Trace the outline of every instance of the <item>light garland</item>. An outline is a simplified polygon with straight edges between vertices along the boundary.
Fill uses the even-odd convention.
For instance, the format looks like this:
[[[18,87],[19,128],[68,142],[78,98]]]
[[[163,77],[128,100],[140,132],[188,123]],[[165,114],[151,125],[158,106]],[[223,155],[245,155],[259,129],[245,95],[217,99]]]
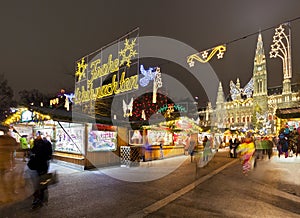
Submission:
[[[22,114],[23,112],[28,110],[28,108],[20,108],[13,114],[7,118],[4,122],[4,124],[8,126],[12,124],[17,123],[21,121]],[[50,120],[52,118],[48,115],[45,115],[35,111],[33,113],[33,121],[35,120],[42,121],[46,120]]]
[[[195,61],[193,60],[195,60],[201,63],[206,63],[211,60],[211,59],[216,53],[218,59],[222,59],[224,54],[226,50],[226,45],[224,44],[225,45],[220,45],[208,50],[203,51],[199,53],[194,54],[187,57],[187,63],[188,63],[190,67],[194,67]]]

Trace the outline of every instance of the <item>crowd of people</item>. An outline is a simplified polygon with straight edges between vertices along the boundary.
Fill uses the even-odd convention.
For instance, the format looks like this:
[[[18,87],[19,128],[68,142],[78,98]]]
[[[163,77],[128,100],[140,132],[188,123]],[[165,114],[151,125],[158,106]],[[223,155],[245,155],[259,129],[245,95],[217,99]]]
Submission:
[[[241,161],[242,165],[243,173],[247,175],[247,174],[252,168],[256,166],[256,159],[263,159],[265,155],[270,159],[273,153],[273,148],[277,148],[278,157],[280,158],[282,154],[286,158],[295,154],[296,158],[300,152],[300,127],[296,128],[292,131],[290,130],[289,126],[285,126],[284,128],[280,129],[278,135],[272,136],[267,136],[253,135],[250,131],[243,137],[238,137],[238,136],[230,138],[229,143],[229,155],[231,158],[235,158],[239,157]]]
[[[296,128],[292,131],[291,131],[289,126],[285,126],[284,128],[280,129],[278,135],[260,135],[250,131],[241,135],[238,134],[229,136],[226,144],[229,148],[229,158],[239,158],[241,162],[242,166],[242,171],[246,176],[250,170],[256,166],[256,160],[266,158],[271,159],[274,149],[277,149],[277,152],[279,159],[283,154],[285,158],[295,155],[297,157],[300,152],[300,127]],[[223,144],[225,144],[225,140],[217,140],[217,138],[212,135],[210,136],[205,136],[201,139],[203,147],[203,157],[201,161],[206,163],[214,150],[217,151],[219,147]]]

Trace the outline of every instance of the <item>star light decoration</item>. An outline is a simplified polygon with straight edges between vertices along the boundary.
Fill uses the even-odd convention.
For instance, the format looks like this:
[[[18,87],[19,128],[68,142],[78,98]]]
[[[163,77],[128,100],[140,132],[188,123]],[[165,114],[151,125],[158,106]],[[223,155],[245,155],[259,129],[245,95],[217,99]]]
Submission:
[[[133,48],[136,46],[136,42],[137,38],[134,38],[130,43],[128,39],[125,39],[124,46],[124,50],[123,48],[120,52],[119,50],[119,55],[120,55],[122,59],[121,58],[120,65],[127,63],[125,64],[127,65],[125,66],[130,67],[130,65],[132,57],[134,57],[138,54],[136,50]]]
[[[222,59],[224,54],[226,50],[226,45],[224,44],[225,45],[220,45],[215,47],[211,49],[206,50],[199,53],[193,54],[187,57],[187,63],[188,63],[190,67],[194,67],[195,61],[195,60],[201,63],[206,63],[210,60],[211,60],[214,55],[217,54],[217,57],[218,59]]]
[[[273,44],[271,45],[270,58],[275,58],[279,57],[282,58],[284,79],[289,79],[292,77],[291,64],[291,47],[289,39],[290,39],[290,34],[286,36],[285,30],[283,26],[285,25],[289,27],[289,24],[282,24],[277,28],[275,29],[275,33],[273,37]]]
[[[76,79],[77,77],[77,82],[80,82],[82,78],[85,78],[85,71],[88,65],[85,63],[85,59],[83,58],[82,57],[81,61],[77,62],[77,69],[75,73]]]

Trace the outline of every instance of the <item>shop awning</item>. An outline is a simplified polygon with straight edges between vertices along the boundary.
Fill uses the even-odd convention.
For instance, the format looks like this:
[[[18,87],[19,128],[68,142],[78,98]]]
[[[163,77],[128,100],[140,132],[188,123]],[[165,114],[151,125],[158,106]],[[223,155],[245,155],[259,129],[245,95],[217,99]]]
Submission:
[[[276,116],[282,119],[296,118],[300,118],[300,107],[292,107],[294,108],[289,108],[277,109],[276,112]]]

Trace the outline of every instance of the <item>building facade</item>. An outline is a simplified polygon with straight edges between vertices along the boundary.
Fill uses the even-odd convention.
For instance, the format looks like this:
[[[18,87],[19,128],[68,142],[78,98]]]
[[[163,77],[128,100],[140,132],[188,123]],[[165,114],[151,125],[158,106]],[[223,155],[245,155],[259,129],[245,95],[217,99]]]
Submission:
[[[199,111],[200,121],[200,126],[207,126],[218,127],[218,129],[223,129],[227,128],[236,129],[242,129],[246,130],[251,129],[262,131],[267,134],[274,133],[280,128],[277,121],[276,112],[277,109],[297,107],[300,99],[299,92],[299,86],[291,84],[290,79],[288,82],[284,79],[281,87],[267,88],[267,77],[268,75],[265,54],[263,44],[262,36],[260,33],[258,37],[254,60],[253,73],[252,77],[245,87],[241,89],[239,79],[238,77],[236,83],[230,80],[230,97],[226,99],[224,93],[222,83],[219,83],[215,107],[209,102],[206,108]]]

